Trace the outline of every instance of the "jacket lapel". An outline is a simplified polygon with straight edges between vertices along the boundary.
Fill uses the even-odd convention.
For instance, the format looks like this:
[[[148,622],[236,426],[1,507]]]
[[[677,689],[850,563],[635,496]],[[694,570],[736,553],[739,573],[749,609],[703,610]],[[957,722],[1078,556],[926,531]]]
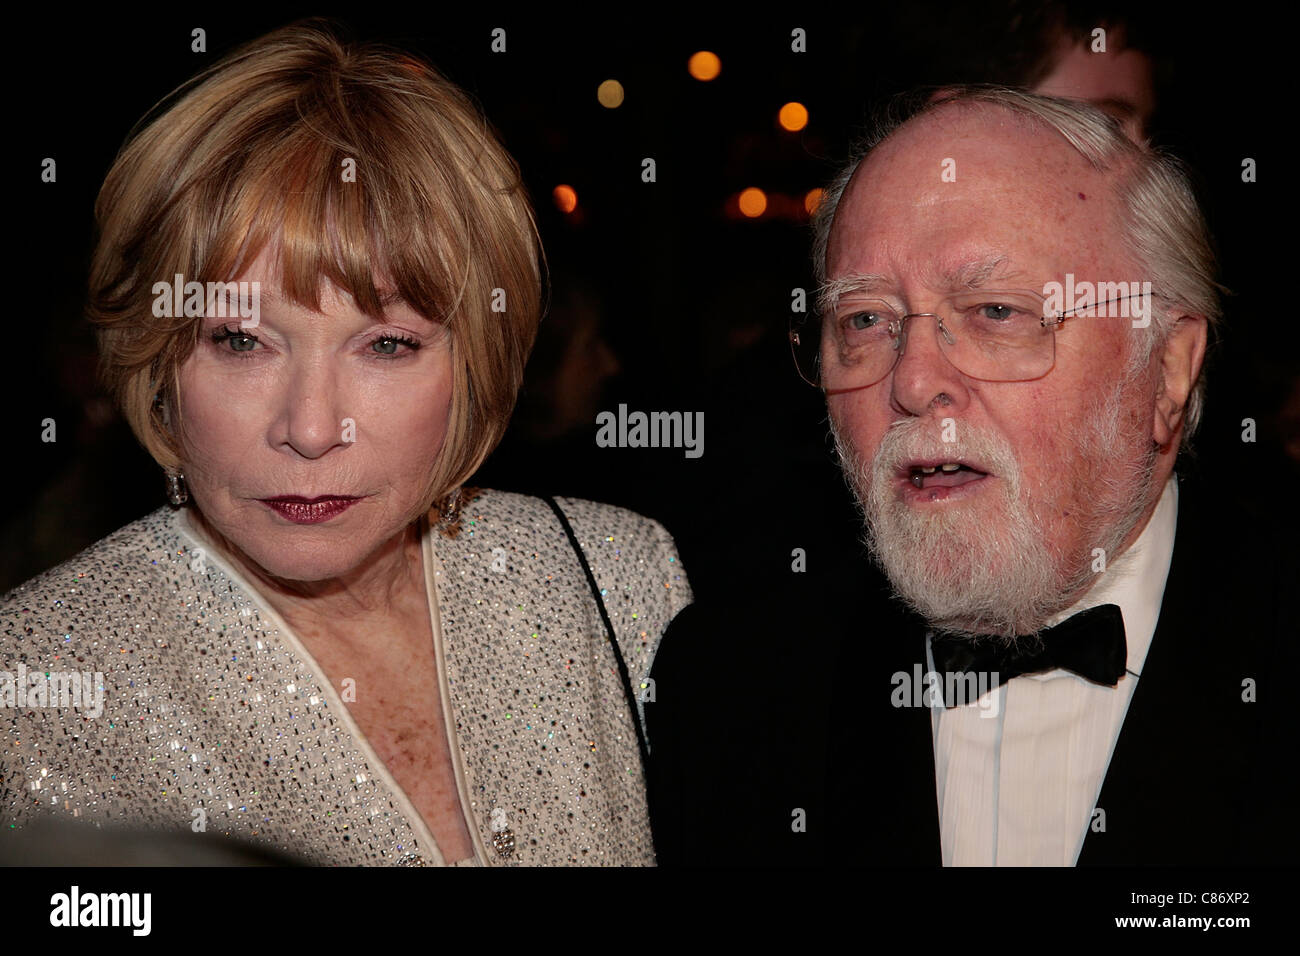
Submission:
[[[1079,865],[1204,863],[1229,859],[1236,852],[1238,820],[1243,812],[1241,783],[1250,779],[1253,757],[1249,742],[1257,739],[1256,710],[1242,704],[1242,677],[1255,673],[1249,639],[1234,640],[1231,635],[1250,629],[1236,602],[1243,596],[1225,580],[1225,552],[1200,517],[1202,507],[1186,482],[1180,484],[1180,503],[1174,550],[1157,626],[1096,804],[1105,814],[1103,832],[1095,813],[1078,861]]]
[[[898,858],[914,865],[941,866],[942,858],[934,751],[933,718],[930,706],[891,708],[896,716],[897,728],[885,736],[898,750],[884,766],[907,766],[903,755],[911,755],[909,760],[922,762],[922,771],[907,775],[907,786],[900,784],[896,791],[894,817],[898,824],[895,839]],[[906,672],[915,675],[918,661],[922,675],[926,671],[925,628],[909,618],[906,625],[909,638],[906,644],[911,665]]]
[[[466,527],[455,539],[437,537],[435,575],[453,735],[462,762],[468,814],[491,862],[535,866],[582,861],[576,856],[564,860],[560,836],[599,832],[609,814],[607,797],[568,783],[598,733],[596,720],[577,695],[562,694],[569,686],[602,687],[597,661],[580,617],[548,613],[542,598],[559,603],[586,583],[570,554],[554,564],[527,559],[537,533],[564,534],[549,511],[512,524],[497,518],[487,501],[475,500],[467,510]],[[516,845],[510,855],[502,858],[493,847],[494,823],[508,827]],[[492,569],[503,560],[509,564],[506,574]]]
[[[875,580],[873,571],[863,568],[856,586],[865,610],[848,630],[840,616],[841,647],[834,677],[835,714],[829,767],[828,794],[830,814],[841,832],[867,830],[871,852],[857,862],[877,866],[939,866],[942,862],[930,707],[924,705],[925,625],[902,611],[888,596],[883,580],[874,588],[864,582]],[[827,863],[847,858],[833,838],[827,847]],[[854,593],[847,582],[839,593]]]

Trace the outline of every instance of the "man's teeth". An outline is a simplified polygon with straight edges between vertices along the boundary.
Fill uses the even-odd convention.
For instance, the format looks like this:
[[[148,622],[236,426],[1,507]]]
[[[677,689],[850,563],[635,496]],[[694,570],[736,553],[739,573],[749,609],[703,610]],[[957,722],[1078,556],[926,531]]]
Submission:
[[[924,476],[931,475],[938,471],[949,473],[957,471],[963,466],[958,463],[944,463],[939,466],[917,466],[912,469],[912,473],[910,477],[911,482],[918,488],[923,487]]]

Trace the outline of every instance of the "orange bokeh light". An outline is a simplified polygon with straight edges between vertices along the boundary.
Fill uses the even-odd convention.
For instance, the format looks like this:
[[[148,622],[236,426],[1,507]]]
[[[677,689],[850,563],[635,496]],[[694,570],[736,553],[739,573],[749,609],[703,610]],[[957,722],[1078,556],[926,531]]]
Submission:
[[[815,188],[807,192],[804,198],[804,207],[810,216],[814,214],[821,201],[824,191],[820,188]]]
[[[801,130],[807,125],[809,117],[806,107],[797,102],[789,102],[782,106],[779,112],[779,123],[785,129],[792,132]]]
[[[709,51],[699,51],[691,56],[688,62],[688,71],[693,78],[704,82],[711,81],[720,74],[720,60],[717,55]]]
[[[597,98],[601,105],[609,109],[615,109],[622,105],[625,95],[624,89],[621,83],[614,79],[607,79],[600,84],[597,91]]]
[[[767,208],[767,197],[763,191],[755,187],[749,187],[742,191],[738,198],[739,208],[743,215],[750,218],[756,218],[761,216]]]
[[[570,186],[562,184],[556,186],[553,190],[552,197],[557,208],[562,212],[566,214],[572,213],[577,208],[577,198],[576,191]]]

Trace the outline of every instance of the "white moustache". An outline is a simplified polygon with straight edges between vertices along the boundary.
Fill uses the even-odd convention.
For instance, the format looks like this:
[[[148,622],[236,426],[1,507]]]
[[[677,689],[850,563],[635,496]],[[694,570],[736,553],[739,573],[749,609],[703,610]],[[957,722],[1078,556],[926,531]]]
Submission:
[[[870,470],[872,480],[888,480],[908,463],[919,460],[961,460],[977,463],[982,470],[1012,482],[1014,488],[1018,488],[1020,472],[1019,462],[1007,440],[990,429],[967,423],[957,423],[959,441],[945,442],[937,439],[938,426],[933,420],[919,419],[902,419],[891,424],[872,458]]]

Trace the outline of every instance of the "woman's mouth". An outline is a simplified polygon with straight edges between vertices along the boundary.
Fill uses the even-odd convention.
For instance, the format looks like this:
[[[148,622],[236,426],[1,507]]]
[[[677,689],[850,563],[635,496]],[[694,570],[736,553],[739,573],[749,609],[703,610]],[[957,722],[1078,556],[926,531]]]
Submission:
[[[273,499],[259,499],[266,505],[285,519],[298,524],[312,524],[328,521],[336,517],[361,500],[359,497],[345,496],[332,497],[324,496],[313,499],[306,499],[299,496],[287,496]]]

